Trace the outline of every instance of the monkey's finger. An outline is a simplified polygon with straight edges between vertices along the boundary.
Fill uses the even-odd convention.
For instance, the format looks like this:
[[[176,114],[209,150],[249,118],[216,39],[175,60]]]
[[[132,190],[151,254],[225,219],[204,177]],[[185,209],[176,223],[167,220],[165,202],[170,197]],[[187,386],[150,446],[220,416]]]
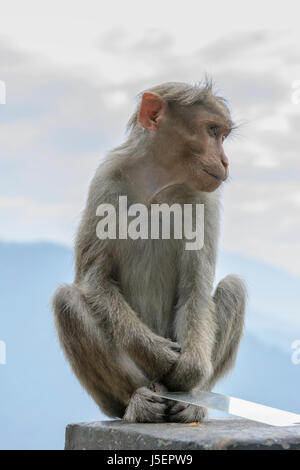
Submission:
[[[165,421],[166,410],[166,406],[163,404],[156,402],[158,403],[154,403],[149,400],[146,400],[146,402],[144,402],[145,408],[145,410],[148,410],[155,418],[155,422],[159,421],[161,422]]]
[[[181,346],[180,344],[175,342],[171,342],[171,349],[177,352],[181,352]]]
[[[153,380],[147,387],[147,388],[154,392],[158,392],[164,393],[162,392],[167,392],[167,388],[156,380]]]
[[[165,399],[158,396],[154,394],[155,392],[155,390],[152,391],[151,388],[145,388],[143,395],[145,400],[150,403],[154,403],[163,404],[167,401]],[[150,384],[150,387],[155,387],[155,384]],[[157,385],[156,387],[158,388],[159,386]]]
[[[170,414],[168,415],[173,415],[178,413],[182,411],[186,408],[186,405],[183,403],[176,403],[175,405],[170,408],[168,412]]]
[[[157,396],[152,395],[154,396],[152,396],[147,398],[147,402],[148,401],[152,403],[164,403],[165,401],[165,399]]]

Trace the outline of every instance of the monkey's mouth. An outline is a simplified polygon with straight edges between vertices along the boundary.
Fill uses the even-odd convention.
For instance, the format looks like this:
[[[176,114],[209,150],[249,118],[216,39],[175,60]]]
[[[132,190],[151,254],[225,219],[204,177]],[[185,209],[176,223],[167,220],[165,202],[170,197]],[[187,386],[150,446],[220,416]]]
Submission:
[[[208,174],[210,176],[214,178],[220,182],[222,182],[226,180],[227,178],[227,172],[224,177],[221,177],[215,174],[210,172],[207,170],[203,168],[201,169]]]

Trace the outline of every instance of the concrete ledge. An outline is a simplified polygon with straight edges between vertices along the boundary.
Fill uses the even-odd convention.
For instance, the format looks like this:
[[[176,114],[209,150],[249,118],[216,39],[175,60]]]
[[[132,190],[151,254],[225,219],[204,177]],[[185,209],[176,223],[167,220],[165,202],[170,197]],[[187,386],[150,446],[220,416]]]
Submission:
[[[158,424],[130,424],[120,421],[110,421],[70,424],[66,429],[66,437],[65,450],[71,450],[194,450],[241,450],[254,449],[287,450],[300,449],[300,426],[282,428],[259,424],[248,420],[228,418],[224,419],[214,419],[198,425],[168,423]]]

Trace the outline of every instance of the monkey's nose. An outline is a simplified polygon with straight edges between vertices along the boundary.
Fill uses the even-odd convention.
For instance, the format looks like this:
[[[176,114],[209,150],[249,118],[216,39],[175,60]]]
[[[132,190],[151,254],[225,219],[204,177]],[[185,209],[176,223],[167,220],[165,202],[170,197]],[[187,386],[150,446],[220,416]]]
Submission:
[[[224,159],[224,156],[221,160],[223,165],[225,169],[227,169],[229,165],[229,162],[227,158],[225,157]]]

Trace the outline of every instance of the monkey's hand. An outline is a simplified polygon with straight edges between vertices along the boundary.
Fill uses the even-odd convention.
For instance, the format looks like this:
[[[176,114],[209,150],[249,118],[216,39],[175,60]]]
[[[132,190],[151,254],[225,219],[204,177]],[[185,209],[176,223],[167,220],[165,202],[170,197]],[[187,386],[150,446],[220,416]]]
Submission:
[[[180,356],[181,346],[177,343],[169,339],[155,335],[151,342],[152,344],[150,348],[145,348],[143,352],[140,357],[146,370],[151,377],[159,380],[163,377],[166,376],[175,365],[177,363]]]
[[[202,358],[200,354],[194,354],[185,350],[180,356],[177,362],[166,376],[162,379],[162,383],[171,391],[191,391],[195,386],[200,386],[206,383],[211,375],[212,375],[213,369],[211,362]]]

